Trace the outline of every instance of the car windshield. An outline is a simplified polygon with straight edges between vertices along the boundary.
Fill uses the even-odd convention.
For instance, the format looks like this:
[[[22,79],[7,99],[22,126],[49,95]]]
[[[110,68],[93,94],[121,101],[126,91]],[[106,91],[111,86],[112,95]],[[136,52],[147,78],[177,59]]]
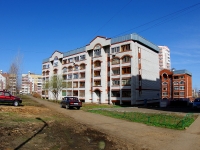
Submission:
[[[74,97],[70,97],[68,98],[70,101],[74,101],[78,102],[79,101],[78,98]]]

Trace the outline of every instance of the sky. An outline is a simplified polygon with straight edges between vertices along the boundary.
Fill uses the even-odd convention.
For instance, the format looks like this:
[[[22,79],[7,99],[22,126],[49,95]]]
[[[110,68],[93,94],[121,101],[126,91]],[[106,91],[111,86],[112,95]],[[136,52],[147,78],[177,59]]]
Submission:
[[[109,0],[0,0],[0,69],[4,72],[8,72],[10,66],[16,56],[22,57],[21,72],[25,74],[29,71],[36,74],[41,74],[42,70],[42,61],[52,55],[54,51],[66,52],[78,48],[85,46],[97,36],[102,36],[110,38],[133,33],[138,34],[156,45],[163,45],[169,47],[171,58],[171,67],[177,70],[185,69],[192,73],[193,88],[200,89],[200,68],[199,70],[200,62],[200,1],[196,0]]]

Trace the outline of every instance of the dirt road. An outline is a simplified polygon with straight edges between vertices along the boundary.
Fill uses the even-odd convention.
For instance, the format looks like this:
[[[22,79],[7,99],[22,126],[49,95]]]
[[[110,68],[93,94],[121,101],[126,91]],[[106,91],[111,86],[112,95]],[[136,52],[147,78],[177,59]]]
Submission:
[[[33,99],[49,108],[58,112],[69,116],[73,118],[77,121],[88,126],[89,127],[107,134],[113,137],[122,142],[128,143],[128,149],[157,150],[161,150],[159,149],[166,150],[200,150],[200,117],[198,117],[194,123],[187,129],[182,131],[162,128],[150,126],[138,123],[134,123],[122,120],[112,118],[100,115],[90,113],[79,110],[71,110],[61,109],[58,104],[53,103],[43,100],[41,100],[34,98]]]

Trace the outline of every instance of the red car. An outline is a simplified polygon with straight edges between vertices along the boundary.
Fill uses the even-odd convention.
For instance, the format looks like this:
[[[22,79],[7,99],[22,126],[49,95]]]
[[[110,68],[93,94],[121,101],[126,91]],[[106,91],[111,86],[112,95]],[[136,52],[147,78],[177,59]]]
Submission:
[[[6,91],[0,91],[0,103],[9,103],[15,106],[19,106],[22,102],[22,100],[18,97],[16,97],[10,94],[10,92]]]
[[[76,97],[64,97],[62,101],[60,103],[60,107],[63,108],[64,108],[64,107],[68,109],[71,108],[76,107],[74,108],[80,109],[81,106],[82,108],[82,102]]]

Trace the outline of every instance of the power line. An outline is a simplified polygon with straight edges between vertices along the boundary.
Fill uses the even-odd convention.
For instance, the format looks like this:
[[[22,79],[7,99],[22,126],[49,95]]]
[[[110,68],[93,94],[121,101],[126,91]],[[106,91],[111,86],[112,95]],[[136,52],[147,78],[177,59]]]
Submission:
[[[120,12],[130,3],[131,3],[132,0],[131,0],[127,3],[118,11],[104,24],[91,36],[94,36],[103,28],[113,19],[116,15]]]
[[[121,33],[114,36],[112,37],[116,37],[120,35],[130,31],[134,29],[136,29],[142,27],[151,23],[162,19],[165,18],[178,14],[179,14],[191,9],[192,8],[200,4],[200,3],[199,3],[192,5],[177,11],[164,16],[158,18],[143,24],[136,27],[130,29]],[[151,29],[149,28],[145,30]]]
[[[169,18],[165,20],[163,20],[163,21],[156,24],[150,27],[148,27],[148,28],[138,32],[139,33],[143,32],[147,30],[160,25],[161,24],[168,22],[177,18],[191,12],[197,9],[194,9],[194,10],[187,12],[181,15],[177,16],[173,18]]]

